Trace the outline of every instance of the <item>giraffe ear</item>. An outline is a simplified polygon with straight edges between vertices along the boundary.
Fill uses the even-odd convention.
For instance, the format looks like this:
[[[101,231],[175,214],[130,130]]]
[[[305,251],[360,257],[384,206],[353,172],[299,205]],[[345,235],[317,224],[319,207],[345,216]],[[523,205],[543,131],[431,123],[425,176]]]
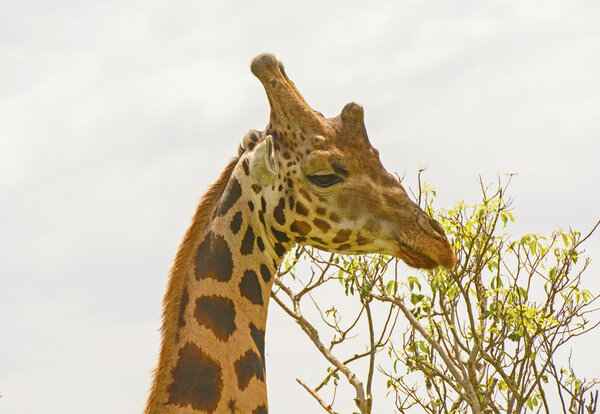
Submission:
[[[272,183],[276,176],[278,171],[278,165],[276,160],[272,137],[271,135],[267,135],[265,139],[257,145],[250,161],[250,172],[253,178],[259,182],[262,186]]]

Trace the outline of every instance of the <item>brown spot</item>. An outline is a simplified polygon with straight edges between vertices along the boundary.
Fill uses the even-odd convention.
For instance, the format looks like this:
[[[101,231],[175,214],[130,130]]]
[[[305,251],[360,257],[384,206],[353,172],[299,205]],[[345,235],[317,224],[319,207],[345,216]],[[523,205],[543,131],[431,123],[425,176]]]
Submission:
[[[249,174],[249,170],[248,161],[246,158],[242,163],[243,169],[246,176],[250,175]]]
[[[235,309],[233,301],[231,299],[215,295],[209,296],[202,296],[196,299],[196,306],[194,311],[194,315],[199,325],[203,326],[212,331],[216,338],[224,342],[232,335],[236,328],[235,321]]]
[[[313,222],[323,233],[327,233],[327,232],[331,227],[328,222],[318,218],[314,218]]]
[[[262,189],[261,189],[260,185],[256,184],[252,184],[251,189],[255,192],[253,193],[258,194],[260,193]]]
[[[285,206],[285,198],[283,197],[281,198],[280,198],[279,202],[273,211],[273,215],[277,223],[281,224],[281,225],[285,224],[285,216],[284,212]]]
[[[221,282],[225,282],[230,280],[232,276],[233,268],[232,254],[223,236],[215,236],[212,231],[207,234],[205,238],[198,248],[195,263],[195,276],[197,280],[211,278]]]
[[[342,230],[338,231],[334,239],[333,240],[334,243],[341,243],[345,242],[350,239],[349,238],[352,232],[352,230],[344,229],[346,230]]]
[[[298,236],[296,238],[295,236],[295,241],[299,243],[304,243],[307,239],[306,237]]]
[[[290,153],[287,151],[283,151],[283,153],[282,154],[285,159],[290,159],[291,157]]]
[[[263,225],[264,226],[265,224],[263,211],[261,210],[259,210],[258,214],[259,220]]]
[[[261,252],[265,250],[265,247],[261,237],[259,235],[256,239],[256,242],[258,247]]]
[[[310,196],[306,190],[302,188],[299,188],[298,190],[301,195],[307,200],[310,202],[312,202],[312,200]]]
[[[236,406],[236,400],[234,399],[230,399],[228,403],[228,408],[230,412],[230,413],[234,413],[238,410]]]
[[[242,214],[241,212],[237,212],[233,217],[230,226],[230,228],[233,233],[233,234],[237,234],[239,231],[241,227],[242,221]]]
[[[264,365],[265,360],[264,349],[265,343],[264,339],[265,335],[265,331],[257,328],[254,324],[250,323],[250,330],[251,336],[260,354]]]
[[[339,223],[341,220],[339,216],[335,213],[332,212],[330,215],[330,219],[335,223]]]
[[[363,237],[359,232],[356,237],[356,241],[359,246],[362,246],[370,243],[374,241],[372,240],[374,239]]]
[[[189,301],[189,296],[187,288],[184,288],[181,298],[179,313],[178,323],[180,328],[184,326],[185,326],[184,313],[187,305]]]
[[[266,210],[266,202],[264,198],[265,197],[261,197],[261,209],[264,213]]]
[[[322,207],[318,207],[316,210],[316,213],[319,215],[326,215],[326,209]]]
[[[259,305],[263,305],[263,300],[261,286],[257,275],[255,271],[251,270],[246,270],[239,284],[239,288],[241,295],[247,299],[254,304]]]
[[[222,196],[214,216],[222,216],[226,214],[229,210],[237,201],[240,197],[242,193],[242,188],[236,178],[232,178],[229,182]]]
[[[254,211],[254,203],[252,201],[248,201],[248,205],[251,212]]]
[[[215,411],[221,398],[223,387],[222,372],[219,364],[207,355],[202,352],[197,346],[191,343],[187,343],[178,351],[178,360],[176,365],[171,372],[173,381],[168,390],[169,397],[168,404],[173,404],[182,407],[190,406],[194,410],[209,412]]]
[[[298,201],[296,203],[296,212],[301,215],[306,216],[308,216],[309,212],[308,208],[302,203],[303,202]]]
[[[311,237],[310,239],[314,242],[315,242],[322,245],[327,245],[325,241],[319,237]]]
[[[276,254],[280,257],[281,257],[286,253],[286,249],[282,244],[278,243],[276,243],[274,247]]]
[[[295,221],[290,225],[290,230],[301,235],[301,236],[305,236],[311,232],[312,228],[309,223],[302,221]]]
[[[242,391],[247,387],[252,377],[254,377],[259,380],[264,381],[264,367],[260,358],[254,351],[248,350],[243,356],[234,363],[235,372],[237,376],[238,388]]]
[[[271,277],[271,273],[269,269],[265,264],[261,264],[260,268],[260,272],[262,277],[265,282],[269,282],[272,276]]]
[[[379,221],[373,219],[369,219],[365,224],[365,229],[373,233],[377,233],[381,228],[381,225]]]
[[[287,181],[287,185],[289,188],[293,188],[293,181],[290,177]]]
[[[241,254],[246,255],[253,253],[253,249],[255,237],[253,230],[253,228],[249,225],[247,228],[246,232],[242,241],[241,244],[240,250]]]
[[[293,210],[295,205],[295,201],[293,195],[290,195],[288,199],[289,205],[290,205],[290,209],[292,209]]]
[[[268,412],[267,407],[263,404],[253,410],[251,414],[268,414]]]
[[[287,242],[290,240],[288,236],[284,233],[277,230],[271,227],[271,230],[275,238],[280,242]]]
[[[344,251],[348,251],[346,250],[350,249],[351,245],[349,244],[343,244],[339,246],[338,245],[338,249]]]

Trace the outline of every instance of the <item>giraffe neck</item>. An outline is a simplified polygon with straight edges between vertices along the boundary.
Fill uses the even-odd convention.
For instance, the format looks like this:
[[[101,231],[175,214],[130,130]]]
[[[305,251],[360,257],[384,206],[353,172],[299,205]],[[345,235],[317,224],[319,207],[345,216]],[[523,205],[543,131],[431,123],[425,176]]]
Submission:
[[[286,237],[265,225],[265,202],[260,193],[247,185],[246,163],[242,160],[237,165],[213,210],[213,214],[202,231],[183,271],[173,273],[171,283],[179,286],[179,292],[167,292],[165,316],[162,348],[154,385],[146,413],[248,413],[261,414],[267,412],[267,397],[264,358],[264,338],[269,298],[274,276],[283,255],[289,247]],[[169,304],[176,312],[169,314]]]

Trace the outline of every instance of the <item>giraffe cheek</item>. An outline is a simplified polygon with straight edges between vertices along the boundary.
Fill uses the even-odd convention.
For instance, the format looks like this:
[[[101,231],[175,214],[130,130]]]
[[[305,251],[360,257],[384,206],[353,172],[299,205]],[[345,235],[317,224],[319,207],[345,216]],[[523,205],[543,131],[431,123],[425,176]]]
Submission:
[[[274,209],[273,212],[273,216],[276,222],[281,225],[284,225],[286,221],[285,214],[285,199],[283,196],[279,201],[277,205]]]
[[[319,218],[315,218],[313,221],[314,225],[324,234],[328,232],[331,227],[329,223],[326,221]]]
[[[297,220],[292,223],[290,227],[290,230],[295,233],[303,237],[308,235],[311,232],[312,228],[310,224],[304,221],[299,221]]]

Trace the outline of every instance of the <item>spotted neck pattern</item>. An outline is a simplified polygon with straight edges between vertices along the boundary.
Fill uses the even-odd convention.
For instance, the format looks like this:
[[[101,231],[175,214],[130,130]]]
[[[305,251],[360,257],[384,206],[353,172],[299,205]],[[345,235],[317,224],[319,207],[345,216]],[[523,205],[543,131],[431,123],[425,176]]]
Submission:
[[[237,162],[210,219],[202,233],[194,255],[189,258],[189,265],[183,276],[176,322],[165,335],[171,339],[170,353],[162,356],[156,377],[164,377],[163,389],[154,389],[148,413],[216,412],[221,413],[267,413],[264,356],[264,339],[268,302],[274,275],[283,255],[291,245],[286,235],[270,228],[267,223],[273,220],[273,210],[268,211],[265,197],[251,188],[248,160],[243,156]]]

